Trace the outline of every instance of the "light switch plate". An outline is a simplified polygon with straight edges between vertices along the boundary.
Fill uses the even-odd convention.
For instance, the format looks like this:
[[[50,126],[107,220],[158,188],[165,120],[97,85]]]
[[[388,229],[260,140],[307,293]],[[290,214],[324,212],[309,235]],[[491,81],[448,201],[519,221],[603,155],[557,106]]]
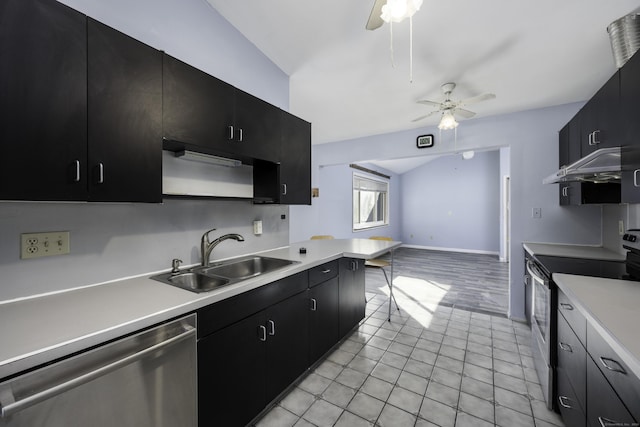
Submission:
[[[69,231],[58,231],[56,232],[26,233],[21,234],[21,259],[26,259],[67,254],[70,252],[69,235]]]
[[[539,219],[541,218],[541,208],[532,208],[532,218]]]

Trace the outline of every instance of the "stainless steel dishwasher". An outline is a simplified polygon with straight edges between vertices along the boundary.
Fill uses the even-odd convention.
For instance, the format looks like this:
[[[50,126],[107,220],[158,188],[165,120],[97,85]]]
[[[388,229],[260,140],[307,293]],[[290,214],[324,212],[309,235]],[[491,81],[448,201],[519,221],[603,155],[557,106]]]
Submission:
[[[0,426],[23,427],[117,427],[127,426],[172,427],[197,426],[197,392],[195,315],[191,315],[84,352],[0,383]]]

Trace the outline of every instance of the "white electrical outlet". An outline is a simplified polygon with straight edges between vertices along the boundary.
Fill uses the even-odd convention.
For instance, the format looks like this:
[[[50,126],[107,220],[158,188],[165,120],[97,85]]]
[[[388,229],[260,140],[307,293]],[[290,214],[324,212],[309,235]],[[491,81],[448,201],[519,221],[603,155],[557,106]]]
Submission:
[[[21,234],[21,259],[39,258],[41,257],[68,254],[70,252],[69,235],[69,231],[60,231],[56,232],[28,233]]]
[[[625,230],[624,226],[624,222],[623,220],[619,220],[618,224],[619,226],[619,235],[624,235]]]
[[[261,235],[263,231],[262,230],[262,222],[261,220],[257,220],[253,222],[254,235]]]

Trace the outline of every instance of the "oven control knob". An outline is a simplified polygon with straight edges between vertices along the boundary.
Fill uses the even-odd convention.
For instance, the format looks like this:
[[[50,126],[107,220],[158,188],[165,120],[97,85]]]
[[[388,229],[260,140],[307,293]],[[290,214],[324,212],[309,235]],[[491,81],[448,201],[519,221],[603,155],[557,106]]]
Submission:
[[[628,233],[625,233],[623,236],[623,240],[626,241],[628,241],[630,236]]]

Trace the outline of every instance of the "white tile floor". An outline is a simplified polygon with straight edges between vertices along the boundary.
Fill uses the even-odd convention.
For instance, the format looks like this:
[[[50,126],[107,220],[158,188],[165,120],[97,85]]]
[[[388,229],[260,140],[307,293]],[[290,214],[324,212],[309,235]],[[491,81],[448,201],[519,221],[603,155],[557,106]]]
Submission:
[[[387,298],[383,295],[368,294],[367,317],[360,327],[257,423],[257,427],[316,426],[393,426],[441,426],[562,427],[563,423],[557,414],[546,409],[531,357],[529,327],[502,317],[476,313],[437,305],[419,307],[419,303],[399,300],[402,312],[393,314],[391,322],[387,321]]]

